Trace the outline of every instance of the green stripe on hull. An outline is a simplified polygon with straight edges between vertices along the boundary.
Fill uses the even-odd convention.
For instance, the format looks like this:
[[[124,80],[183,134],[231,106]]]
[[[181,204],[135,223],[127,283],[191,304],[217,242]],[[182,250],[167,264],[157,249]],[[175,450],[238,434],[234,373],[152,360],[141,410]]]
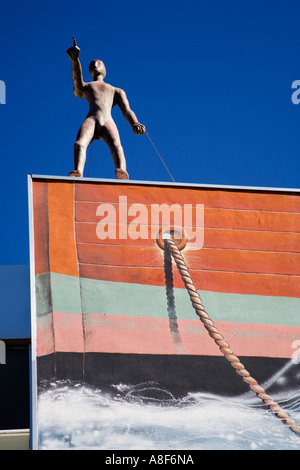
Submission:
[[[163,318],[170,316],[168,312],[167,291],[165,287],[157,286],[86,279],[68,276],[55,273],[51,273],[51,278],[45,274],[37,276],[37,311],[39,316],[49,312],[49,302],[52,303],[53,311],[60,311],[76,313],[87,313],[113,315],[124,315],[144,317]],[[300,299],[295,298],[268,296],[233,294],[205,291],[199,291],[206,310],[214,321],[222,321],[265,324],[300,326]],[[184,319],[195,319],[196,315],[186,289],[173,289],[174,299],[173,318]],[[51,282],[51,289],[49,285],[49,278]],[[52,298],[49,298],[50,289]]]
[[[81,279],[83,313],[100,313],[109,315],[118,314],[164,318],[168,318],[166,288],[159,286],[150,286],[138,284],[129,284],[85,279]],[[259,323],[300,326],[300,299],[295,298],[249,295],[223,293],[204,291],[199,291],[206,310],[214,321],[223,321],[253,323]],[[196,315],[186,290],[176,288],[174,292],[176,318],[181,319],[195,319]]]
[[[48,313],[52,311],[62,311],[68,313],[76,313],[81,314],[82,312],[81,306],[80,285],[79,278],[77,277],[69,276],[56,273],[43,273],[43,274],[36,276],[36,291],[37,317]]]

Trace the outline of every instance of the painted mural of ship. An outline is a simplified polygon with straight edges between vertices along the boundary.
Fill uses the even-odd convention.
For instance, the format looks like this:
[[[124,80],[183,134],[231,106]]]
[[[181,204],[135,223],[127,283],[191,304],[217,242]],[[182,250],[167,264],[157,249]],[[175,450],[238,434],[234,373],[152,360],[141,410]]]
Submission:
[[[248,386],[227,362],[195,313],[181,276],[166,247],[162,234],[173,235],[206,310],[235,353],[258,382],[265,382],[299,355],[300,341],[300,192],[295,190],[164,183],[29,176],[29,187],[32,226],[31,233],[33,320],[33,347],[36,353],[36,377],[38,388],[53,380],[67,380],[85,383],[107,391],[119,383],[134,385],[154,382],[171,393],[173,397],[181,397],[191,392],[205,392],[234,397],[249,390]],[[189,216],[180,220],[173,217],[168,227],[159,219],[150,217],[151,211],[162,207],[178,206],[185,208]],[[284,384],[273,385],[287,389],[299,387],[299,374],[292,368]]]

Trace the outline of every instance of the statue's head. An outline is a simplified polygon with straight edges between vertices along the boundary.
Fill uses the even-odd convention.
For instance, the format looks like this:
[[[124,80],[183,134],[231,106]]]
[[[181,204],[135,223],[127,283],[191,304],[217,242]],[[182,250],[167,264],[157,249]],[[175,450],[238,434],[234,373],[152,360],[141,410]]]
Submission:
[[[102,76],[103,80],[106,75],[106,69],[104,63],[100,60],[94,60],[90,63],[89,68],[89,72],[93,79],[96,80],[98,76]]]

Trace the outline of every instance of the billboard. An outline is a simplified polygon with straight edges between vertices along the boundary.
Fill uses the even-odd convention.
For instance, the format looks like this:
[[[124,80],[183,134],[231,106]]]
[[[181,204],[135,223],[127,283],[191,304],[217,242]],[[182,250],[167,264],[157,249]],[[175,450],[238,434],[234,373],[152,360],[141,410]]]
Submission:
[[[249,373],[292,421],[299,422],[300,302],[300,265],[299,261],[300,195],[297,190],[205,186],[144,182],[29,176],[31,242],[31,283],[33,347],[33,443],[37,449],[282,449],[297,448],[300,438],[279,420],[252,389],[239,371],[233,368],[196,314],[188,292],[168,246],[168,238],[173,239],[206,310],[218,330]]]

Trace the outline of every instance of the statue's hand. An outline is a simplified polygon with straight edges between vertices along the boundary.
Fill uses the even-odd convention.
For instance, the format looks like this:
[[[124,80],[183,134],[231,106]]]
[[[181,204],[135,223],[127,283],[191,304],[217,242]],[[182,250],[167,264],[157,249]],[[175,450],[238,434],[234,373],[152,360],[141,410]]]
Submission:
[[[71,60],[75,60],[79,57],[80,51],[80,49],[76,46],[74,46],[70,48],[66,51],[68,55]]]
[[[132,125],[132,127],[134,134],[139,135],[145,134],[146,130],[145,126],[139,123],[136,123]]]
[[[79,57],[80,51],[80,50],[77,46],[76,40],[77,39],[73,38],[73,47],[70,48],[66,51],[68,55],[71,60],[75,60]]]

